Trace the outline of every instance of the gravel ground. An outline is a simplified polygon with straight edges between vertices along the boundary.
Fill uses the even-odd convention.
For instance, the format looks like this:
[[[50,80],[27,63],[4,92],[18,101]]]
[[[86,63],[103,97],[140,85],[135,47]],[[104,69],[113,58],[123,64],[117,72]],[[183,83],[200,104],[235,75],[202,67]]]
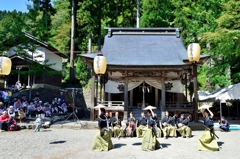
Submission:
[[[122,158],[131,159],[145,159],[149,157],[152,159],[171,159],[176,158],[185,159],[198,159],[202,158],[221,159],[235,159],[239,158],[240,153],[239,149],[240,131],[233,131],[228,133],[222,132],[217,132],[217,135],[221,138],[217,140],[219,145],[221,148],[219,152],[198,151],[197,147],[198,143],[198,139],[203,133],[203,131],[194,131],[191,139],[184,138],[178,137],[180,138],[158,139],[163,147],[163,149],[159,149],[151,152],[146,152],[141,150],[141,143],[142,139],[136,138],[121,138],[120,140],[112,138],[113,143],[115,148],[107,152],[95,152],[91,151],[91,146],[94,135],[99,131],[95,130],[52,129],[41,129],[41,132],[34,132],[31,130],[23,130],[15,132],[4,132],[0,133],[0,158],[3,159],[7,158],[36,159],[86,159],[97,159],[95,158],[116,159]]]

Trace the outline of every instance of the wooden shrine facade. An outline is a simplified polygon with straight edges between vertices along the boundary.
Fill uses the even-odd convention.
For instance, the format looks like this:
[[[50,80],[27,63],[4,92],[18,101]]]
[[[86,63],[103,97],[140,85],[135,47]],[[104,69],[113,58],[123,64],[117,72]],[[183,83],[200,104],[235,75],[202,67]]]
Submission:
[[[104,44],[102,51],[107,60],[107,72],[98,80],[96,80],[96,75],[92,73],[92,88],[91,107],[94,107],[97,103],[101,103],[101,101],[111,102],[113,97],[117,94],[121,94],[118,99],[123,99],[123,103],[122,111],[125,119],[127,119],[129,107],[130,108],[135,105],[138,109],[142,109],[150,103],[161,110],[161,117],[163,117],[166,110],[171,111],[177,111],[181,112],[183,111],[193,113],[195,112],[194,107],[183,97],[183,86],[180,82],[183,74],[187,74],[192,67],[192,64],[187,61],[187,52],[180,37],[178,28],[109,28],[108,33],[105,37]],[[90,68],[93,68],[93,60],[96,54],[84,54],[80,56]],[[137,93],[136,90],[141,88],[144,94],[144,91],[150,91],[146,88],[150,88],[153,93],[150,102],[146,102],[143,95]],[[200,62],[197,64],[199,65],[203,64],[208,58],[208,56],[201,56]],[[140,106],[132,100],[140,98],[141,99]],[[172,94],[174,99],[168,100],[167,94]],[[94,120],[94,112],[92,109],[91,120]],[[97,90],[100,82],[100,91]],[[108,106],[107,110],[112,111]],[[134,97],[134,89],[136,93]],[[97,95],[99,91],[101,95]]]

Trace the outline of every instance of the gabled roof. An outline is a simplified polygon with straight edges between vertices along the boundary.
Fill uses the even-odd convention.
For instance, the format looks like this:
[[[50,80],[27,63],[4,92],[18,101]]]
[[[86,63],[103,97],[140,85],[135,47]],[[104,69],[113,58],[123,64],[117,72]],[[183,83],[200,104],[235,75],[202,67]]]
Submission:
[[[25,31],[23,32],[25,36],[37,43],[38,45],[43,47],[51,51],[59,56],[63,58],[68,58],[68,56],[58,50],[51,45],[46,42],[44,42],[38,39],[32,35],[28,33]],[[17,39],[14,39],[15,43],[11,43],[11,44],[7,42],[5,42],[2,44],[10,47],[12,47],[18,44],[22,44],[20,43],[22,42]]]
[[[108,66],[110,65],[123,66],[177,66],[190,65],[185,63],[185,61],[188,61],[187,52],[183,43],[183,41],[179,34],[179,28],[108,28],[108,35],[105,36],[104,45],[102,51],[103,55],[106,57]],[[81,57],[84,58],[92,59],[98,54],[82,54]]]

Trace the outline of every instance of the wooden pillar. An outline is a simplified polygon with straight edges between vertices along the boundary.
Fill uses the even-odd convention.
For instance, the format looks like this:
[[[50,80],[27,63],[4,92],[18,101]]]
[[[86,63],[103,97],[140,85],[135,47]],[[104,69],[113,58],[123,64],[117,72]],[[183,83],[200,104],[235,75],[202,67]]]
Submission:
[[[133,90],[134,89],[130,90],[130,107],[134,106],[133,105]]]
[[[128,114],[128,81],[129,80],[125,79],[124,86],[124,115],[123,119],[126,120],[127,120]]]
[[[96,99],[96,103],[98,103],[98,76],[95,84],[96,84],[95,88],[96,86],[95,90],[96,88],[96,96],[95,94]]]
[[[100,96],[99,101],[102,102],[102,91],[103,93],[102,88],[103,88],[101,82],[100,83],[100,94],[99,92]]]
[[[165,80],[163,77],[161,83],[162,88],[161,93],[161,108],[162,106],[161,113],[161,117],[162,119],[165,115],[166,107],[165,106],[166,102],[165,99],[166,101],[165,92]]]
[[[91,105],[90,120],[93,121],[95,119],[94,114],[94,108],[92,107],[96,106],[95,99],[95,76],[93,68],[92,70],[92,82],[91,97]]]
[[[145,86],[145,81],[143,81],[142,92],[143,92],[142,105],[142,109],[145,108],[145,89],[146,91]]]
[[[26,87],[26,88],[30,88],[31,87],[30,84],[31,75],[32,74],[28,73],[28,83]]]
[[[18,72],[18,81],[22,82],[20,80],[20,74]]]
[[[198,111],[197,113],[198,109],[198,96],[197,89],[198,91],[197,78],[197,65],[195,64],[193,64],[193,68],[194,78],[194,121],[197,122],[198,120]]]
[[[158,107],[158,90],[159,89],[155,88],[155,107]]]

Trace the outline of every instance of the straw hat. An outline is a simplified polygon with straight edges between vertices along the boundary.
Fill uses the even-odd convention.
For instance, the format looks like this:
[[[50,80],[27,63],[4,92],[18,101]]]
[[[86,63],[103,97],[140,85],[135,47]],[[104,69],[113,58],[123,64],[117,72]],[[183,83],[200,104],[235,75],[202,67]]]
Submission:
[[[146,107],[142,110],[149,110],[152,109],[150,110],[156,109],[157,109],[157,108],[150,105]]]
[[[105,108],[107,107],[101,104],[98,104],[98,105],[93,108],[97,110],[101,108]]]
[[[203,105],[197,110],[206,109],[211,107],[213,106],[207,105]]]

